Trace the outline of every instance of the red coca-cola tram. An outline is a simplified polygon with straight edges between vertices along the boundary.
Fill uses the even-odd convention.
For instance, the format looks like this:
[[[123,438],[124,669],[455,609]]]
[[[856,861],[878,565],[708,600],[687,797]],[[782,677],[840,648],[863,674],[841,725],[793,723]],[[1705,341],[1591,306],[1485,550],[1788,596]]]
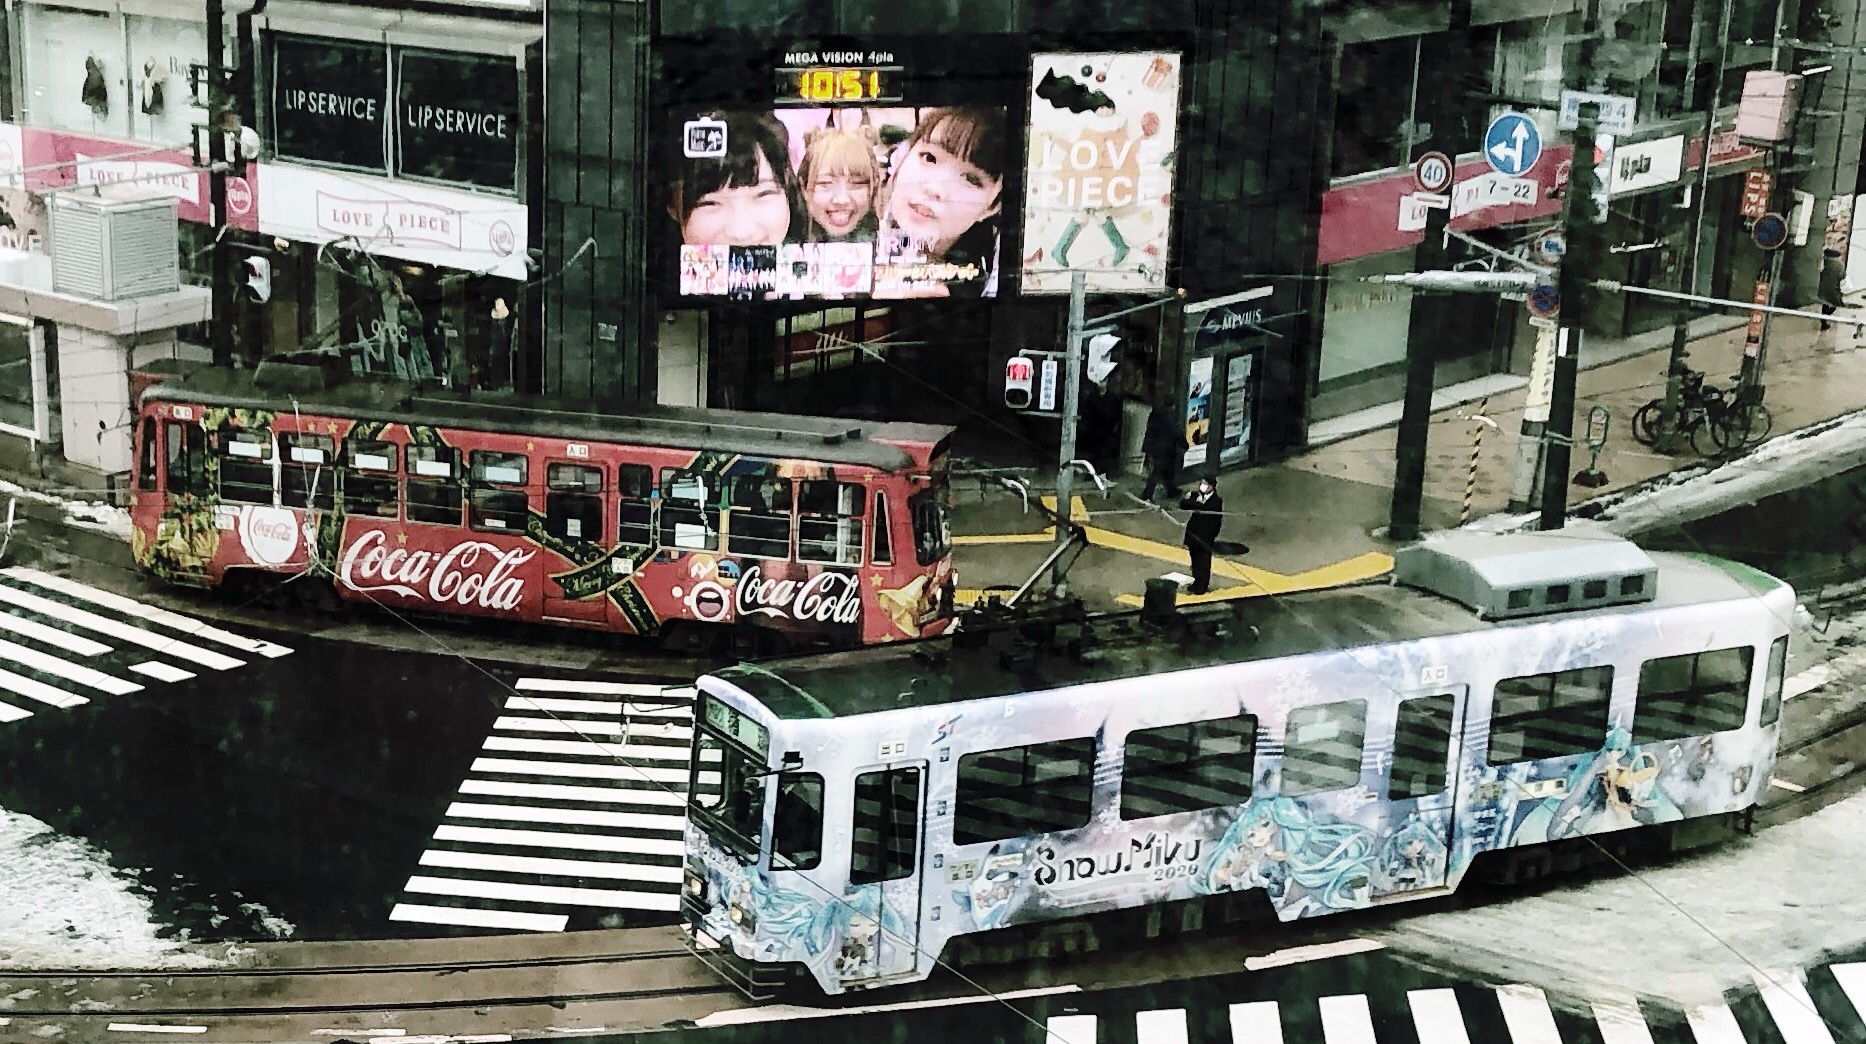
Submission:
[[[332,599],[657,636],[671,646],[695,650],[734,630],[768,648],[872,643],[943,633],[953,617],[945,453],[951,428],[680,408],[649,408],[622,417],[568,412],[506,398],[490,401],[392,383],[327,383],[320,370],[275,364],[240,372],[165,362],[147,372],[137,420],[132,539],[136,562],[169,582],[208,588],[269,583],[295,575],[291,588]]]

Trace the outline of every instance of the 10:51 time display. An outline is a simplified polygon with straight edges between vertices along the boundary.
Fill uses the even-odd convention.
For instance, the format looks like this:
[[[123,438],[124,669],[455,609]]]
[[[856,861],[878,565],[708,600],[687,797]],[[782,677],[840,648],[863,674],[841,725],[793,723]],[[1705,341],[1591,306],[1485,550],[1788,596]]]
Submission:
[[[776,103],[796,105],[859,104],[897,102],[903,99],[897,81],[902,68],[896,66],[836,66],[832,67],[791,67],[776,69]]]

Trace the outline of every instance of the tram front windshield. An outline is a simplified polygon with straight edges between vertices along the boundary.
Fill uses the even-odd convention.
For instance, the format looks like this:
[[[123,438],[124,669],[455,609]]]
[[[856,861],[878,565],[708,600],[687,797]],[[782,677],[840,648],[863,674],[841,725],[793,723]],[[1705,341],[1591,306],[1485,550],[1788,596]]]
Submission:
[[[755,753],[751,746],[768,747],[768,734],[762,727],[708,696],[704,701],[704,717],[696,732],[696,757],[689,801],[700,821],[717,842],[747,860],[756,859],[763,817],[767,772],[764,753]]]

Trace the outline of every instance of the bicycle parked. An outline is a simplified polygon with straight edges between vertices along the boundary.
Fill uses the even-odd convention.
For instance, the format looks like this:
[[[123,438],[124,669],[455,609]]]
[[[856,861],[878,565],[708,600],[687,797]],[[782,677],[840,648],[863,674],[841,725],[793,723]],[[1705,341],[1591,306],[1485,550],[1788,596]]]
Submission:
[[[1736,453],[1767,438],[1772,428],[1773,416],[1762,401],[1763,390],[1760,386],[1737,387],[1727,391],[1705,383],[1705,374],[1687,368],[1682,376],[1677,429],[1680,437],[1688,440],[1694,451],[1705,456],[1718,456]],[[1641,444],[1656,447],[1660,442],[1664,400],[1662,396],[1649,401],[1634,413],[1631,424],[1633,436]]]

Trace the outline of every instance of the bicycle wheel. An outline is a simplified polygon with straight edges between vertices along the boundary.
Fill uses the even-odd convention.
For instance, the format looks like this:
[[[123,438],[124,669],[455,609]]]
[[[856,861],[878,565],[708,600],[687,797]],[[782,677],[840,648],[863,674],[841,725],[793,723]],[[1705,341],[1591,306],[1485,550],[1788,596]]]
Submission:
[[[1709,412],[1695,414],[1687,424],[1690,443],[1695,452],[1704,457],[1722,457],[1726,452],[1717,434],[1720,427],[1717,417]]]
[[[1636,441],[1648,447],[1656,446],[1660,433],[1660,426],[1663,414],[1663,399],[1654,399],[1645,404],[1636,411],[1631,420],[1631,430]]]
[[[1767,439],[1772,431],[1773,420],[1772,415],[1766,405],[1759,402],[1751,407],[1750,428],[1748,437],[1751,444],[1758,444]]]
[[[1714,411],[1708,418],[1706,426],[1709,430],[1712,441],[1719,450],[1725,453],[1738,453],[1749,443],[1753,413],[1751,408],[1733,405]]]

